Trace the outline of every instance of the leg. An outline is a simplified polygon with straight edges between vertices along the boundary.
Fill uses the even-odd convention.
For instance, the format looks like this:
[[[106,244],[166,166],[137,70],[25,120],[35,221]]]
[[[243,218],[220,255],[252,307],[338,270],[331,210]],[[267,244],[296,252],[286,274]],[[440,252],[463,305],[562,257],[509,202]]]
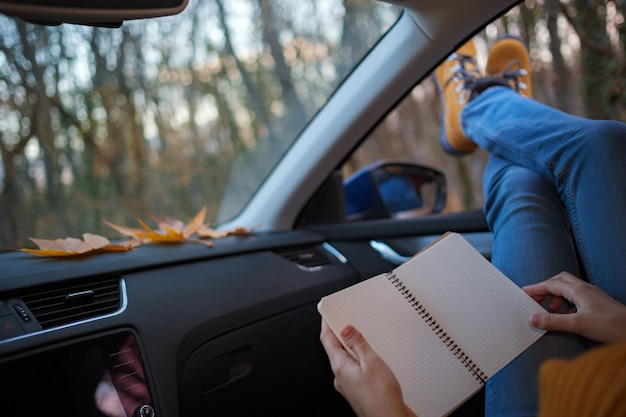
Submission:
[[[599,286],[621,302],[626,304],[626,258],[622,253],[626,243],[626,195],[624,191],[626,174],[626,125],[620,122],[591,120],[573,116],[524,97],[505,87],[491,87],[468,104],[461,113],[462,126],[466,135],[493,155],[533,171],[553,185],[567,213],[576,246],[588,280]]]
[[[492,156],[487,165],[484,176],[485,210],[489,226],[494,234],[493,264],[520,286],[542,281],[564,270],[579,275],[578,262],[565,210],[551,182],[530,170]],[[572,357],[589,347],[583,338],[571,334],[551,333],[546,335],[520,356],[488,381],[486,389],[486,416],[534,416],[538,407],[538,374],[539,364],[549,357]]]
[[[491,156],[485,170],[483,181],[485,200],[485,212],[488,224],[494,236],[492,263],[517,284],[521,286],[537,283],[565,270],[580,277],[579,266],[566,212],[551,182],[532,171],[509,162],[495,156]]]

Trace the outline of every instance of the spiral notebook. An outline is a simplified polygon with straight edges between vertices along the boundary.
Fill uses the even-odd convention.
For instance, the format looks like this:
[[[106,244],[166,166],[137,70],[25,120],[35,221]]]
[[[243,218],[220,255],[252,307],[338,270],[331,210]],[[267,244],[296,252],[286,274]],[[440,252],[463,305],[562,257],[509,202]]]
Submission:
[[[545,310],[491,264],[460,235],[455,233],[446,233],[441,238],[389,273],[382,274],[322,298],[317,308],[336,335],[349,323],[360,330],[373,348],[390,366],[401,385],[406,405],[419,417],[436,417],[448,415],[483,387],[487,380],[542,336],[544,332],[531,326],[529,319],[534,312]]]

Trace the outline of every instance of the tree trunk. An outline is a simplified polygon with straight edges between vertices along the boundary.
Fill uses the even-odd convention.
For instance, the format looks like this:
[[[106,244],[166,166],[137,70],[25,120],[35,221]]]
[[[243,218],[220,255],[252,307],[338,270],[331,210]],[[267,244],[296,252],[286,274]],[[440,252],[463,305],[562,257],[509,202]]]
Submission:
[[[275,75],[281,88],[282,94],[282,100],[287,111],[284,118],[287,124],[287,133],[276,139],[284,138],[289,139],[295,135],[303,122],[307,119],[305,108],[300,99],[293,85],[291,75],[291,70],[285,60],[282,46],[279,41],[278,32],[275,27],[277,20],[274,15],[271,2],[267,0],[257,0],[261,13],[263,43],[268,45],[275,65]]]
[[[603,1],[577,0],[572,0],[572,4],[576,7],[576,13],[569,18],[581,41],[581,72],[580,91],[583,102],[584,111],[586,116],[595,119],[618,119],[619,115],[616,104],[619,99],[619,91],[615,91],[616,73],[615,69],[618,64],[611,48],[609,37],[606,28],[606,14],[602,6]]]
[[[557,25],[560,7],[559,0],[546,0],[545,8],[547,28],[550,36],[549,49],[552,56],[552,83],[549,83],[553,93],[554,106],[568,113],[576,112],[573,105],[574,101],[571,92],[569,71],[565,63],[561,50],[561,43]]]

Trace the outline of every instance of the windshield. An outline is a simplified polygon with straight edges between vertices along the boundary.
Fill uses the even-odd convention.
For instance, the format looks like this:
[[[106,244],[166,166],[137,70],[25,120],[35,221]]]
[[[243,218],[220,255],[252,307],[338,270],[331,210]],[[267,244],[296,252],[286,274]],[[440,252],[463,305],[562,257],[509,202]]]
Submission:
[[[39,26],[0,15],[0,247],[32,246],[27,237],[54,238],[94,233],[116,238],[117,233],[102,222],[136,225],[136,219],[150,213],[188,220],[202,207],[207,206],[207,219],[213,223],[229,220],[243,207],[313,115],[323,106],[340,82],[397,19],[400,9],[377,2],[334,0],[303,2],[299,0],[206,0],[191,2],[183,14],[160,19],[125,22],[121,28],[95,28],[75,25]]]

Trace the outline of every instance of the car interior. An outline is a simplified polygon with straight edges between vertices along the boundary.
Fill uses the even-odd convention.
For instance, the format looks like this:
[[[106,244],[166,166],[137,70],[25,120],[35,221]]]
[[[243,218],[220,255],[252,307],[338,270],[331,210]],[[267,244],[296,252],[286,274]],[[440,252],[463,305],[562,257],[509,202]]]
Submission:
[[[488,259],[493,239],[481,208],[480,179],[485,153],[456,158],[437,153],[439,106],[430,75],[434,68],[470,37],[501,32],[500,18],[510,12],[519,17],[518,1],[498,0],[425,2],[418,0],[301,2],[265,0],[160,0],[154,1],[0,0],[0,138],[2,142],[2,251],[0,255],[0,379],[3,416],[67,415],[172,417],[268,415],[354,416],[347,402],[335,391],[328,359],[319,340],[320,320],[316,305],[323,296],[394,268],[448,231],[459,232]],[[267,74],[250,70],[257,63],[248,56],[261,49],[242,26],[260,27],[266,12],[282,8],[300,17],[293,23],[309,30],[318,23],[292,11],[325,13],[323,19],[346,23],[356,8],[372,10],[362,32],[375,35],[340,76],[318,57],[325,54],[348,55],[351,50],[318,45],[287,30],[287,21],[277,18],[280,37],[263,31],[266,52],[276,45],[266,39],[279,39],[292,71],[306,81],[309,67],[297,67],[297,59],[318,59],[316,70],[335,80],[331,87],[321,83],[293,89],[276,82],[277,96],[297,93],[319,103],[305,108],[308,115],[296,128],[277,123],[246,130],[237,141],[227,134],[216,150],[207,144],[188,153],[191,159],[201,148],[215,157],[187,178],[184,186],[209,187],[227,181],[221,202],[210,202],[204,193],[192,191],[168,196],[169,186],[159,177],[155,191],[131,212],[133,179],[117,185],[127,193],[120,197],[105,191],[90,206],[67,189],[91,175],[77,169],[79,162],[108,175],[139,151],[114,139],[128,133],[125,127],[99,134],[86,114],[114,121],[127,116],[127,101],[115,101],[118,112],[99,113],[97,105],[84,112],[68,113],[70,99],[44,87],[56,79],[59,91],[67,87],[63,68],[80,65],[82,52],[90,47],[103,53],[85,61],[103,79],[116,71],[110,54],[122,51],[119,41],[144,42],[133,24],[144,24],[147,46],[137,46],[146,63],[125,62],[122,70],[130,73],[151,62],[176,63],[177,52],[188,51],[202,77],[185,82],[185,71],[156,70],[149,88],[175,91],[152,104],[136,90],[130,101],[154,116],[133,116],[145,146],[145,163],[128,175],[136,179],[149,170],[151,156],[167,153],[169,161],[176,162],[193,130],[177,111],[176,93],[197,94],[196,126],[215,125],[299,109],[277,103],[245,113],[236,104],[230,120],[213,91],[222,89],[234,96],[250,82],[262,83]],[[215,230],[245,230],[202,244],[190,239],[172,243],[143,243],[132,250],[67,256],[36,256],[17,249],[31,245],[29,237],[56,239],[96,231],[116,242],[126,238],[102,224],[102,220],[134,227],[151,212],[188,221],[207,203]],[[63,207],[29,205],[30,190],[51,191],[48,157],[59,165],[57,187],[67,197]],[[174,38],[196,39],[204,31],[227,51],[231,40],[243,58],[216,65],[221,51],[177,46]],[[252,149],[255,138],[293,135],[280,146],[269,143],[260,153],[267,168],[242,155],[220,171],[229,149]],[[48,55],[17,46],[46,41],[57,58],[57,70],[33,70]],[[455,417],[484,415],[482,391],[454,412]],[[87,150],[109,142],[124,159],[88,160]],[[413,118],[425,140],[417,143],[414,134],[394,127],[400,114]],[[429,113],[409,107],[406,100],[426,95],[434,99]],[[347,46],[346,30],[316,28],[339,46]],[[183,121],[165,128],[157,114],[168,111]],[[104,205],[116,206],[91,223],[80,223]],[[235,30],[215,35],[225,15],[232,20]],[[241,71],[234,86],[219,84],[227,72]],[[73,74],[77,85],[95,83],[81,69]],[[45,130],[68,132],[52,138],[52,149],[44,144]],[[404,135],[413,148],[393,148],[395,137]],[[188,209],[172,209],[168,199],[189,201]],[[164,148],[166,134],[173,135],[183,146]],[[11,172],[29,179],[11,188]],[[267,67],[280,74],[284,63],[276,59]],[[52,112],[41,106],[43,97],[56,106]],[[102,106],[106,106],[105,86],[98,89]],[[386,22],[383,29],[374,29],[373,20]],[[183,177],[182,171],[163,169],[173,176]],[[80,225],[73,229],[60,227],[63,222]],[[196,14],[196,20],[172,20]],[[257,21],[243,19],[254,11]],[[97,190],[95,181],[84,190]],[[138,88],[121,83],[115,88]]]

